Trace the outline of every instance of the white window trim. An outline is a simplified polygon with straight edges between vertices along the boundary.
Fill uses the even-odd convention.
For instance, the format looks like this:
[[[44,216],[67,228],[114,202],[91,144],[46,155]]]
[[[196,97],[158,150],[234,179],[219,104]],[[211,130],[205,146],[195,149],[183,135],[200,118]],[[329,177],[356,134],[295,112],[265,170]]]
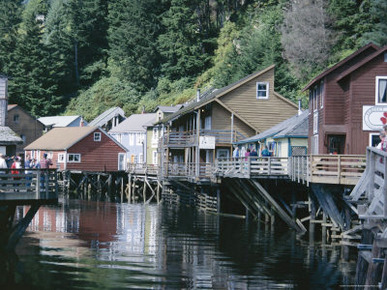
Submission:
[[[128,138],[129,140],[128,139],[129,145],[129,146],[133,146],[134,144],[134,133],[129,133],[128,136],[129,134]]]
[[[325,86],[324,81],[321,81],[320,84],[320,108],[322,109],[324,106],[325,89]]]
[[[269,82],[257,82],[256,85],[256,99],[268,99],[269,97]],[[260,85],[262,84],[266,85],[266,95],[267,96],[263,97],[258,96],[258,86]]]
[[[319,115],[318,111],[315,111],[313,114],[313,134],[318,134],[319,128]]]
[[[79,153],[68,153],[67,156],[67,162],[70,163],[81,163],[81,154]],[[70,156],[78,156],[78,158],[79,156],[78,161],[70,161]]]
[[[379,96],[379,80],[384,79],[386,79],[387,81],[387,76],[376,76],[375,93],[375,104],[378,105],[387,105],[387,102],[379,102],[378,98]]]
[[[65,153],[59,153],[58,155],[58,159],[57,163],[65,163]]]
[[[95,132],[94,135],[94,141],[96,142],[100,142],[102,138],[102,136],[101,132]]]

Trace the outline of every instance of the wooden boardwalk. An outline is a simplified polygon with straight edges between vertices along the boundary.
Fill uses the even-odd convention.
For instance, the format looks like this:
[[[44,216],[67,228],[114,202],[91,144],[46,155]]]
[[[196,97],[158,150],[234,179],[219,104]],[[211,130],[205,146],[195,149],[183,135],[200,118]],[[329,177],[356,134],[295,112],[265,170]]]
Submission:
[[[41,205],[46,204],[55,204],[58,198],[57,175],[56,169],[17,169],[17,174],[12,174],[11,169],[0,169],[0,252],[5,251],[12,251],[21,237],[24,233],[35,214]],[[14,226],[14,218],[17,205],[30,205],[30,208],[26,215]]]

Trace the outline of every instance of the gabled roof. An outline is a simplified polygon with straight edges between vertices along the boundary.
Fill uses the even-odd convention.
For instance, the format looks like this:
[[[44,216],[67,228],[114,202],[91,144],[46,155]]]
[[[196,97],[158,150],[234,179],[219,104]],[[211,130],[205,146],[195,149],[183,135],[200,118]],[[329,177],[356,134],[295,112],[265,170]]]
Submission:
[[[306,91],[307,90],[311,87],[317,82],[318,82],[326,76],[328,75],[354,58],[364,52],[368,50],[373,51],[371,50],[375,51],[379,50],[379,47],[372,43],[368,43],[370,44],[364,46],[350,55],[334,65],[330,68],[326,70],[316,77],[306,85],[307,86],[302,89],[302,91]]]
[[[179,105],[171,106],[158,106],[155,108],[153,112],[155,112],[159,110],[163,112],[164,113],[173,113],[177,111],[184,106],[181,104],[177,104]]]
[[[90,126],[95,126],[100,127],[107,123],[110,120],[118,115],[121,115],[124,119],[126,118],[125,115],[124,111],[119,107],[112,107],[104,112],[98,116],[87,125]]]
[[[339,81],[345,77],[358,69],[364,65],[377,57],[381,54],[386,52],[387,50],[387,45],[367,57],[353,66],[344,71],[340,74],[336,80],[337,81]]]
[[[142,114],[134,114],[130,116],[124,121],[117,126],[110,130],[109,133],[117,133],[136,132],[145,132],[146,130],[145,126],[146,127],[150,122],[154,122],[156,118],[156,113],[146,113]]]
[[[42,123],[28,112],[22,108],[22,107],[17,104],[8,104],[7,106],[7,110],[8,112],[16,108],[18,108],[33,119],[38,122],[44,126],[44,124]]]
[[[0,145],[11,145],[22,144],[23,142],[23,141],[20,136],[17,135],[13,130],[6,126],[0,126]]]
[[[24,150],[51,150],[55,151],[60,150],[66,150],[81,140],[94,131],[98,129],[97,127],[65,127],[61,128],[55,128],[46,133],[42,136],[27,146]]]
[[[176,118],[178,116],[180,116],[195,110],[211,102],[216,99],[221,97],[229,92],[238,88],[256,77],[269,71],[275,67],[275,65],[271,65],[263,70],[249,75],[241,79],[234,83],[220,89],[215,89],[209,94],[202,98],[198,101],[194,101],[186,105],[181,109],[174,113],[166,117],[159,122],[165,123]],[[283,99],[294,105],[294,104],[284,98]]]
[[[66,127],[78,119],[81,120],[82,118],[83,117],[76,115],[78,116],[54,116],[42,117],[38,119],[38,120],[46,126],[52,126],[55,128],[62,127]],[[86,126],[86,121],[85,124]]]
[[[304,110],[299,116],[298,114],[278,124],[259,134],[240,141],[234,144],[241,144],[255,142],[265,139],[270,137],[274,139],[281,138],[308,138],[308,110]]]

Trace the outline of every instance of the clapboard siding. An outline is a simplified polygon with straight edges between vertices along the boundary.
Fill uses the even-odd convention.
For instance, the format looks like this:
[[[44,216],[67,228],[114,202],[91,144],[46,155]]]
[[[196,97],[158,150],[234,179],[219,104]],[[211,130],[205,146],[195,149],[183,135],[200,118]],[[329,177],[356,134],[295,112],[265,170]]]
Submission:
[[[8,105],[8,112],[7,116],[6,125],[8,126],[16,133],[20,136],[24,136],[25,144],[17,145],[16,149],[18,153],[23,151],[24,147],[28,145],[43,135],[44,125],[36,119],[26,112],[18,105]]]
[[[344,154],[364,154],[367,146],[369,146],[369,137],[370,131],[363,131],[363,105],[375,106],[376,76],[387,76],[387,64],[384,60],[384,52],[374,57],[372,53],[376,54],[373,46],[359,53],[355,53],[353,58],[332,70],[328,69],[329,73],[322,73],[322,78],[316,78],[315,84],[311,85],[309,89],[313,89],[320,80],[324,81],[325,90],[324,99],[324,107],[319,109],[319,153],[323,154],[328,153],[327,134],[346,135]],[[309,136],[313,136],[313,113],[309,115]],[[313,112],[311,101],[309,107],[311,112]]]
[[[230,131],[231,129],[231,113],[225,109],[220,105],[216,103],[214,103],[212,107],[212,130],[223,130]],[[233,127],[234,131],[236,131],[242,134],[246,137],[247,137],[251,136],[255,134],[255,130],[250,127],[245,123],[238,118],[234,116],[234,122]]]
[[[289,118],[297,113],[297,106],[274,93],[274,68],[260,75],[225,95],[220,98],[221,103],[222,102],[228,107],[239,115],[250,124],[252,125],[257,132],[261,132],[279,123],[284,120]],[[256,82],[269,82],[269,98],[258,100],[256,97]]]
[[[81,163],[67,163],[67,169],[81,170],[96,171],[118,171],[118,153],[127,153],[110,138],[106,135],[102,133],[102,138],[100,142],[94,142],[94,134],[92,133],[76,144],[70,148],[69,147],[68,153],[81,153]]]

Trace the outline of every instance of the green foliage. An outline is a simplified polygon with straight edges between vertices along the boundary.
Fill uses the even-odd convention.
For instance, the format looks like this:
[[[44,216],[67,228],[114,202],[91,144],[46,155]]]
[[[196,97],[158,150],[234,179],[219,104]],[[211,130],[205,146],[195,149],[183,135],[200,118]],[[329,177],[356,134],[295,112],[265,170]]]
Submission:
[[[155,86],[159,63],[159,55],[157,49],[156,40],[159,33],[159,23],[156,12],[158,8],[157,1],[151,0],[120,0],[111,4],[109,12],[109,21],[110,25],[109,32],[109,42],[110,46],[109,55],[111,59],[113,69],[111,71],[112,75],[116,76],[123,80],[134,83],[139,91],[146,91]]]
[[[367,43],[372,42],[380,46],[387,45],[387,2],[384,0],[371,0],[371,4],[370,13],[372,17],[373,21],[371,21],[373,24],[370,30],[364,33],[362,44],[366,44]]]
[[[137,111],[138,103],[140,99],[140,95],[134,87],[128,83],[121,80],[115,77],[110,77],[108,78],[103,78],[88,90],[81,92],[77,99],[72,99],[65,113],[67,115],[81,115],[88,121],[90,121],[111,107],[118,106],[122,108],[128,116]]]

